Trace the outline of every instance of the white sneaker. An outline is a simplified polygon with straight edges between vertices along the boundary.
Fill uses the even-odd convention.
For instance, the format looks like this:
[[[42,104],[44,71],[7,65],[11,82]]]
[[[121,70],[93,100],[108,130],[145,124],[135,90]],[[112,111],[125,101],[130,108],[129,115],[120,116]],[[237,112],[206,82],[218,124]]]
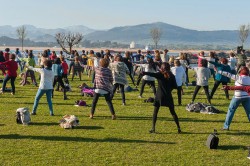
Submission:
[[[138,98],[142,98],[142,96],[138,96]]]

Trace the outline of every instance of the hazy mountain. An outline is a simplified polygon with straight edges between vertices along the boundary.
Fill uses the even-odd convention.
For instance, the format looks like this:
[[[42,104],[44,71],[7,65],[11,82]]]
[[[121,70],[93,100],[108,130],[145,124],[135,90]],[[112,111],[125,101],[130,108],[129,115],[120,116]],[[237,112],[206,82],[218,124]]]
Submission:
[[[239,44],[238,35],[238,31],[234,30],[207,31],[200,31],[188,29],[160,22],[155,22],[157,23],[143,24],[132,26],[114,27],[113,29],[97,31],[89,28],[85,26],[79,25],[53,29],[38,28],[32,25],[25,25],[27,28],[28,39],[38,42],[56,42],[54,36],[57,32],[78,32],[83,34],[85,39],[93,41],[108,41],[124,43],[130,43],[132,40],[139,44],[153,44],[151,39],[150,32],[151,29],[156,27],[161,29],[162,33],[160,44],[174,44],[178,43],[185,44],[193,44],[197,45],[202,44],[213,44],[217,45],[230,44]],[[16,27],[6,25],[4,26],[0,26],[0,37],[5,36],[13,38],[17,38]]]
[[[29,38],[31,40],[38,42],[55,42],[55,38],[54,37],[56,33],[61,32],[69,32],[67,31],[74,32],[78,32],[83,34],[84,35],[96,31],[85,26],[80,25],[74,26],[68,26],[70,27],[52,29],[38,28],[32,25],[24,25],[27,29],[27,38]],[[0,37],[3,36],[5,36],[13,38],[17,38],[17,34],[16,29],[19,27],[14,27],[7,25],[3,26],[0,26]]]
[[[86,39],[93,40],[101,40],[106,41],[106,40],[122,42],[129,42],[134,41],[137,43],[146,43],[151,40],[150,31],[151,29],[156,27],[161,29],[162,32],[161,43],[171,42],[178,43],[197,43],[201,42],[210,43],[230,43],[238,41],[238,36],[237,31],[228,30],[214,31],[200,31],[187,29],[161,22],[156,22],[158,23],[144,24],[132,26],[116,27],[106,31],[96,31],[85,36]]]

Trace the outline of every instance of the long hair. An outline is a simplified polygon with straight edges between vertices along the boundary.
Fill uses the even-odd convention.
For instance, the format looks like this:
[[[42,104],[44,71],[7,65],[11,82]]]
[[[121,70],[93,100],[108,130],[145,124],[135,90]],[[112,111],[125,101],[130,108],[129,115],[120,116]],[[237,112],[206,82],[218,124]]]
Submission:
[[[170,78],[171,71],[170,68],[170,64],[166,62],[163,62],[161,66],[160,71],[164,76],[166,79]]]

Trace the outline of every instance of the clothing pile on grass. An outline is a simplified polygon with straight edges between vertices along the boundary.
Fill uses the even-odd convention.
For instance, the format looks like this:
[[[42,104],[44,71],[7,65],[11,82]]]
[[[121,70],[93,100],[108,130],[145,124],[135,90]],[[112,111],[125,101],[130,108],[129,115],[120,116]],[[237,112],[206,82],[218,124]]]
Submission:
[[[200,113],[207,114],[216,114],[221,112],[213,106],[203,103],[199,103],[199,102],[197,103],[191,103],[186,106],[186,110],[190,112]]]

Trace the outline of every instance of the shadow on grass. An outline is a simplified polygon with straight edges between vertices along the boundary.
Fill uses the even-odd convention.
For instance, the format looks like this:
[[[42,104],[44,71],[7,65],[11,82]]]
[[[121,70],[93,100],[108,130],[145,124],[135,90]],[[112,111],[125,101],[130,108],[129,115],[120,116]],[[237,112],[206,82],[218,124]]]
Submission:
[[[0,124],[0,126],[5,126],[5,124]]]
[[[55,125],[59,125],[59,123],[51,122],[51,123],[37,122],[31,122],[30,125],[44,126],[50,126]]]
[[[221,145],[223,146],[218,146],[218,149],[223,150],[235,150],[242,149],[247,150],[247,147],[246,146],[238,145]]]
[[[105,129],[103,127],[99,126],[78,126],[73,129],[81,129],[92,130]]]
[[[179,118],[179,121],[182,122],[224,122],[224,120],[211,120],[203,119],[187,118]],[[117,120],[152,120],[152,117],[139,117],[123,116],[118,116]],[[173,121],[173,118],[171,117],[158,117],[157,120],[168,121]],[[108,116],[98,116],[101,117],[105,117],[105,118]],[[242,123],[241,121],[240,123]]]
[[[25,135],[13,134],[10,134],[6,135],[0,135],[0,139],[31,139],[36,140],[53,141],[67,141],[84,142],[98,142],[119,143],[144,143],[161,144],[176,144],[173,142],[168,142],[152,141],[140,140],[136,140],[130,139],[132,140],[127,139],[117,138],[106,138],[102,139],[94,138],[74,137],[56,136],[39,136]]]

